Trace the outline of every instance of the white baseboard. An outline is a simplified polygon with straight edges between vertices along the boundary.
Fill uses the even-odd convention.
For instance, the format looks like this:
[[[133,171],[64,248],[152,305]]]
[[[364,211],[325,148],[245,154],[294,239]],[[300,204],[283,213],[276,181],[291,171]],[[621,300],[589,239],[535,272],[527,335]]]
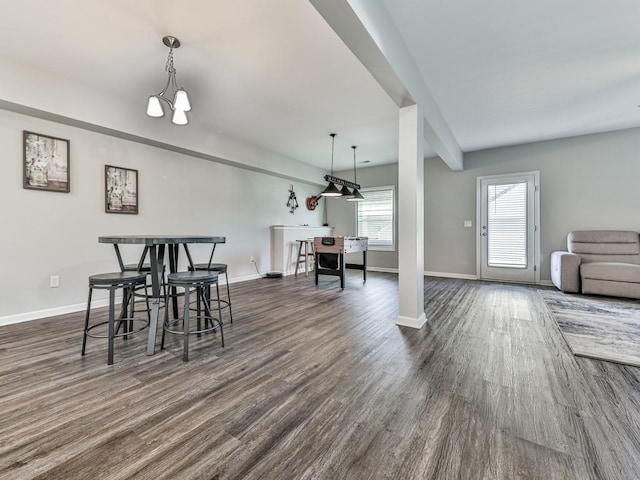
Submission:
[[[378,267],[374,267],[368,266],[366,271],[371,271],[385,273],[398,273],[398,269],[396,268]]]
[[[417,318],[410,317],[404,316],[398,316],[396,323],[396,325],[418,329],[422,328],[426,324],[427,320],[424,312]]]
[[[242,275],[244,276],[234,277],[230,278],[229,281],[230,284],[239,283],[246,281],[262,278],[259,274],[255,273],[256,274]],[[220,285],[225,284],[224,277],[219,277],[220,281]]]
[[[473,280],[477,280],[477,276],[472,274],[463,274],[451,273],[441,272],[425,271],[424,274],[425,276],[429,276],[447,278],[462,279]]]
[[[16,314],[0,317],[0,326],[15,324],[49,317],[85,311],[87,307],[87,303],[83,303],[77,304],[56,307],[35,311]],[[92,300],[92,309],[108,306],[108,298],[103,299],[96,299]],[[121,296],[116,296],[116,302],[121,302],[122,298]]]

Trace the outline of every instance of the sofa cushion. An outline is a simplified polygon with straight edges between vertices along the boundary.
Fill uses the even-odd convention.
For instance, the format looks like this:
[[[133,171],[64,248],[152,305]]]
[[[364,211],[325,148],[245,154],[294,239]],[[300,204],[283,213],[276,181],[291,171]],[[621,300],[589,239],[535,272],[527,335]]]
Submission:
[[[640,283],[640,265],[634,264],[607,262],[595,262],[591,263],[583,263],[580,267],[580,272],[582,279],[591,279],[623,282],[636,283]]]
[[[582,293],[587,294],[603,295],[610,296],[630,298],[640,299],[640,283],[634,283],[589,279],[584,279],[582,285]]]
[[[580,255],[583,263],[592,262],[608,262],[640,264],[640,237],[637,232],[625,231],[573,231],[568,236],[568,251]]]
[[[573,231],[569,233],[569,242],[592,243],[633,243],[638,244],[639,240],[639,236],[637,232],[633,231],[622,231],[600,230],[585,230],[581,231]]]

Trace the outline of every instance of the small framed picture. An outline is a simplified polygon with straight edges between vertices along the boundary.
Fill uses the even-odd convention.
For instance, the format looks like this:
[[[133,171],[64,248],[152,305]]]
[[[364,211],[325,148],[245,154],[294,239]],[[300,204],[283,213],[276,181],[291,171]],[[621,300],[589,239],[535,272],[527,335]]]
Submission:
[[[23,131],[23,187],[27,189],[35,189],[70,193],[70,141],[68,140],[31,132]]]
[[[137,170],[105,165],[105,213],[114,213],[138,214],[138,172]]]

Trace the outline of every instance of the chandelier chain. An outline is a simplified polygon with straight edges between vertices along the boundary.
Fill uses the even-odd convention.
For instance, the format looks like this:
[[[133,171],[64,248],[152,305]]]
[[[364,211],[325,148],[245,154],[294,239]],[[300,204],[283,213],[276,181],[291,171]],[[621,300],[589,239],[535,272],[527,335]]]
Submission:
[[[165,67],[165,72],[166,70],[168,73],[172,73],[176,71],[175,70],[173,64],[173,50],[175,49],[171,45],[170,49]]]

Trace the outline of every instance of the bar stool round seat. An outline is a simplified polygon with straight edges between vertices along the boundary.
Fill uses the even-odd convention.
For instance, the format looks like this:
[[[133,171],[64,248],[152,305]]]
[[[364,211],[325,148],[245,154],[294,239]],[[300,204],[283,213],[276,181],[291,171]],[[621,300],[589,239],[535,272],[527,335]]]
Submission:
[[[226,299],[219,298],[221,305],[221,309],[229,309],[230,323],[233,323],[233,320],[231,302],[230,291],[228,275],[228,265],[225,263],[198,263],[194,265],[195,271],[205,271],[216,272],[219,274],[224,273],[226,282],[226,287],[227,295]]]
[[[170,289],[174,287],[180,287],[184,289],[184,309],[182,318],[169,319],[169,309],[165,307],[165,315],[161,346],[164,350],[165,333],[178,334],[183,336],[183,361],[188,362],[189,336],[195,334],[199,336],[204,333],[213,332],[220,330],[221,343],[224,348],[223,323],[220,303],[218,299],[218,318],[214,318],[211,313],[210,300],[207,293],[214,284],[218,288],[218,273],[207,271],[189,271],[185,272],[175,272],[168,275],[167,285]],[[196,321],[196,327],[194,331],[189,324],[192,319],[190,313],[190,295],[194,290],[196,294],[197,313],[194,317]],[[165,296],[167,303],[169,294]],[[182,330],[178,329],[182,323]],[[204,327],[201,323],[204,319]]]
[[[217,283],[217,274],[207,271],[189,271],[185,272],[178,272],[170,273],[167,281],[176,286],[182,286],[196,284],[207,284],[211,285]]]
[[[138,283],[141,281],[146,281],[146,275],[143,273],[125,271],[121,272],[114,272],[90,275],[89,280],[89,284],[94,286],[115,285],[121,285],[133,283]]]
[[[81,354],[85,356],[87,338],[108,338],[108,365],[113,364],[114,338],[119,337],[128,338],[129,335],[136,333],[148,327],[150,323],[149,310],[147,301],[147,319],[135,318],[135,309],[133,299],[133,293],[136,288],[146,288],[146,274],[141,272],[128,272],[114,272],[91,275],[89,279],[89,293],[85,320],[82,350]],[[94,289],[109,290],[109,311],[108,320],[89,325],[92,295]],[[115,319],[115,294],[118,289],[123,289],[123,297],[120,317]],[[92,331],[103,324],[108,326],[108,334],[100,334]],[[131,312],[129,315],[129,306],[131,306]],[[138,323],[139,327],[133,328]],[[119,333],[121,327],[123,332]]]
[[[212,264],[204,263],[199,263],[194,265],[195,270],[199,270],[214,271],[220,273],[226,273],[228,265],[224,263],[210,263]]]

